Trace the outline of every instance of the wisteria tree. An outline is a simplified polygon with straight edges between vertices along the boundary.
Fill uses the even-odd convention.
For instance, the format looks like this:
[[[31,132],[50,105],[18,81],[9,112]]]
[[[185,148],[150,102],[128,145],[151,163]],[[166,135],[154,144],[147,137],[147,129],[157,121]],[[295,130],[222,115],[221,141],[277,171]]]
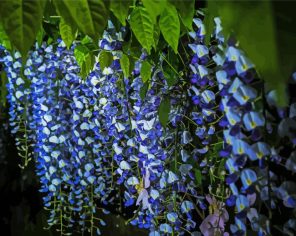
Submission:
[[[296,101],[295,92],[296,76],[294,59],[296,48],[292,42],[295,38],[293,2],[247,1],[143,0],[139,1],[123,0],[39,0],[2,0],[0,8],[0,41],[1,101],[0,154],[4,153],[6,133],[15,140],[14,145],[20,158],[16,164],[25,176],[28,169],[34,168],[33,177],[40,192],[47,222],[43,226],[59,235],[108,235],[113,233],[105,230],[108,215],[119,215],[126,223],[142,230],[136,233],[151,236],[166,235],[294,235],[296,227]]]

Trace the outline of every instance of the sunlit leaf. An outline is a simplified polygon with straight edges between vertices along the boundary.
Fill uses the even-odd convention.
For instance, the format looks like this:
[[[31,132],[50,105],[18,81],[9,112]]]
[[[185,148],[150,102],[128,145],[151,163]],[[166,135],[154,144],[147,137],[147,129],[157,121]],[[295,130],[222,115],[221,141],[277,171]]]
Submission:
[[[180,33],[180,24],[178,14],[176,8],[171,4],[167,4],[166,8],[163,11],[160,17],[159,24],[161,32],[163,36],[166,41],[173,49],[176,54],[177,52]]]
[[[87,45],[86,44],[92,43],[92,39],[88,36],[87,35],[81,40],[81,44]]]
[[[146,49],[149,54],[152,46],[153,46],[154,42],[153,35],[154,29],[154,25],[152,20],[146,9],[143,7],[136,7],[132,12],[130,18],[130,24],[133,32],[135,36],[142,46]]]
[[[11,50],[12,48],[11,44],[8,37],[5,32],[1,24],[0,25],[0,44],[6,48],[7,50]]]

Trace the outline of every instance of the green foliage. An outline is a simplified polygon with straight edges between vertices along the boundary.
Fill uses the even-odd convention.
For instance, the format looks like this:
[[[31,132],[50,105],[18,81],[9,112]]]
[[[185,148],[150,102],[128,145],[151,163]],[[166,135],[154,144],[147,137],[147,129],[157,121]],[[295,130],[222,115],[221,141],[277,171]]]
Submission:
[[[42,42],[43,42],[43,38],[45,34],[45,33],[42,27],[41,28],[38,32],[36,38],[36,40],[39,46],[41,46]]]
[[[140,90],[140,95],[141,99],[144,99],[146,96],[148,89],[149,85],[147,81],[146,83],[144,83]]]
[[[63,2],[68,10],[72,18],[75,22],[78,27],[84,34],[88,35],[95,40],[97,40],[104,30],[107,24],[108,16],[109,14],[107,1],[99,0],[77,0],[75,1],[67,0]]]
[[[120,22],[124,27],[126,24],[126,19],[128,15],[130,4],[131,6],[132,1],[130,0],[111,0],[110,5],[110,9]]]
[[[143,4],[145,7],[150,16],[154,23],[155,21],[156,23],[157,18],[162,12],[166,6],[166,0],[142,0]]]
[[[66,1],[54,0],[52,5],[47,5],[47,6],[52,13],[53,15],[55,10],[60,17],[61,15],[61,17],[65,23],[65,24],[69,25],[72,29],[77,29],[76,23],[75,22],[71,15],[71,14],[68,8],[66,7],[65,2]],[[48,17],[50,18],[50,14]]]
[[[0,23],[0,44],[4,46],[6,49],[11,50],[12,48],[11,44],[8,37],[5,32],[2,25]]]
[[[33,44],[35,40],[42,21],[43,12],[46,1],[15,0],[2,0],[0,10],[0,17],[2,25],[10,41],[21,53],[25,57],[28,51]]]
[[[82,45],[78,45],[74,50],[74,55],[76,59],[79,66],[80,66],[81,70],[80,74],[84,79],[88,74],[89,72],[92,68],[94,64],[94,57],[93,53],[89,50],[89,48],[84,45],[80,44]]]
[[[133,32],[135,36],[142,46],[146,49],[149,54],[151,49],[151,48],[154,44],[153,31],[154,33],[154,25],[152,19],[151,19],[149,14],[145,8],[143,7],[136,7],[132,12],[130,18],[130,25]]]
[[[40,1],[24,0],[2,0],[0,11],[0,43],[10,50],[16,48],[24,57],[36,39],[40,45],[45,35],[49,44],[61,36],[68,48],[76,38],[81,39],[87,36],[93,39],[89,44],[97,45],[97,41],[106,27],[110,9],[112,13],[112,19],[117,27],[123,25],[131,29],[132,33],[126,41],[129,49],[124,53],[129,56],[121,59],[125,66],[125,75],[129,74],[133,65],[133,60],[137,58],[141,52],[141,47],[145,48],[151,58],[169,45],[178,54],[178,45],[180,37],[180,31],[184,32],[192,29],[192,22],[196,9],[196,0],[143,0],[139,1],[127,0],[44,0]],[[279,104],[285,104],[286,97],[285,86],[290,75],[295,68],[295,55],[296,51],[294,45],[296,38],[293,22],[295,22],[294,5],[289,2],[279,3],[266,0],[255,1],[207,1],[205,22],[207,31],[207,43],[213,28],[213,17],[221,16],[223,29],[226,35],[233,34],[238,40],[241,47],[255,64],[261,78],[268,82],[269,89],[276,89]],[[80,48],[76,49],[83,75],[86,75],[88,70],[93,66],[94,56],[88,45],[88,54]],[[174,74],[178,66],[174,64],[172,69],[164,68],[165,77],[169,85],[174,85],[179,76]],[[279,27],[277,20],[283,22]],[[127,62],[130,66],[127,71]],[[152,47],[154,51],[150,55]]]
[[[160,29],[163,36],[166,41],[173,49],[176,54],[177,54],[178,50],[178,45],[180,33],[180,24],[178,14],[176,8],[171,4],[167,4],[160,17],[159,24]]]
[[[74,51],[74,55],[80,67],[82,67],[82,65],[85,60],[86,55],[90,52],[89,51],[88,48],[84,45],[78,45],[75,49]]]
[[[159,25],[155,25],[153,37],[154,39],[154,44],[153,46],[156,52],[157,49],[158,43],[159,42],[160,30]]]
[[[72,26],[65,22],[65,21],[62,17],[59,26],[61,37],[62,39],[66,45],[68,49],[69,49],[71,45],[75,38],[75,31],[72,27]]]
[[[81,41],[82,44],[85,45],[92,44],[93,42],[91,38],[86,35]]]
[[[167,67],[163,72],[168,85],[170,87],[177,83],[178,79],[178,77],[175,72],[171,70],[171,69]]]
[[[170,99],[167,97],[165,97],[161,102],[161,103],[159,107],[158,113],[159,117],[159,120],[163,127],[165,127],[167,124],[169,118],[170,108]]]
[[[104,68],[109,67],[111,64],[113,60],[113,55],[109,52],[104,50],[100,52],[99,57],[99,61],[101,69],[102,70],[104,70]]]
[[[177,83],[178,80],[180,76],[178,72],[179,61],[177,56],[175,55],[174,54],[173,50],[170,48],[168,51],[166,56],[162,55],[161,55],[164,61],[162,71],[163,69],[164,76],[167,82],[168,86],[172,86]]]
[[[171,3],[174,4],[178,11],[180,15],[182,21],[185,26],[190,30],[192,30],[192,25],[193,19],[195,12],[195,0],[180,1],[176,0],[171,0]]]
[[[145,60],[142,64],[141,68],[140,73],[142,80],[144,83],[148,81],[151,77],[151,69],[152,67],[150,63],[146,61]]]
[[[122,55],[121,59],[120,57],[120,62],[123,73],[125,78],[128,78],[130,74],[130,64],[129,57],[127,55],[123,54]]]

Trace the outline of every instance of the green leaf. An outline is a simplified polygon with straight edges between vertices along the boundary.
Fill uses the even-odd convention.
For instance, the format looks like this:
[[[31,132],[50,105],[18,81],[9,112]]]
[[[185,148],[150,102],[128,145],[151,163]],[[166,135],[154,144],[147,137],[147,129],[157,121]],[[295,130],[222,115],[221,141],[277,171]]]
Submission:
[[[147,81],[146,83],[144,83],[140,90],[140,96],[142,100],[144,100],[146,96],[148,89],[149,85]]]
[[[181,19],[184,25],[190,30],[192,30],[192,24],[195,11],[195,0],[188,0],[184,1],[176,0],[171,0],[171,1],[176,7],[181,17]]]
[[[143,7],[136,7],[132,12],[130,18],[130,25],[135,36],[140,43],[147,51],[150,55],[150,52],[151,48],[154,43],[153,35],[154,29],[154,25],[152,20],[146,9]]]
[[[128,78],[130,73],[130,66],[129,57],[127,55],[123,54],[122,55],[121,59],[120,57],[120,62],[123,73],[125,78]]]
[[[84,34],[88,35],[95,40],[98,40],[99,37],[103,32],[107,24],[109,12],[108,11],[108,1],[98,0],[74,0],[76,1],[68,0],[62,1],[70,14],[72,18],[78,27]],[[61,14],[63,16],[64,9],[59,9]],[[60,0],[55,0],[58,1]]]
[[[42,44],[45,33],[43,27],[41,27],[37,34],[36,39],[37,42],[40,47]]]
[[[57,0],[53,0],[53,4],[58,15],[60,15],[63,19],[68,25],[71,25],[71,28],[77,28],[77,26],[75,20],[73,19],[69,10],[65,4],[66,1]],[[46,7],[48,7],[47,5]],[[50,9],[50,6],[49,7]]]
[[[180,24],[178,14],[176,9],[173,5],[169,4],[167,4],[166,8],[165,8],[160,17],[159,23],[160,29],[164,38],[168,44],[172,47],[175,53],[177,53],[178,49],[178,45],[180,33]]]
[[[151,69],[152,67],[150,63],[146,61],[144,61],[141,66],[140,74],[143,82],[145,83],[147,81],[151,78]]]
[[[157,46],[159,41],[160,31],[160,29],[158,25],[155,25],[153,37],[154,39],[154,46],[153,44],[155,51],[157,50]]]
[[[129,57],[129,73],[131,73],[134,69],[135,65],[135,61],[136,61],[133,57]]]
[[[74,55],[81,70],[80,75],[84,78],[86,77],[92,68],[94,64],[94,56],[88,48],[84,45],[78,45],[74,50]]]
[[[111,0],[110,7],[110,9],[120,22],[124,27],[126,24],[126,19],[128,15],[130,5],[132,4],[131,0]]]
[[[201,186],[202,182],[202,174],[200,170],[198,169],[194,169],[196,182],[197,186]]]
[[[99,61],[101,70],[103,71],[104,69],[105,68],[110,66],[113,60],[113,56],[110,52],[103,50],[99,55]]]
[[[85,58],[89,52],[89,50],[86,46],[82,45],[79,45],[75,47],[74,51],[74,55],[76,59],[79,66],[82,67],[82,65],[85,60]]]
[[[0,25],[0,44],[6,48],[7,50],[11,50],[12,48],[11,44],[8,37],[5,32],[1,24]]]
[[[163,127],[165,127],[167,123],[169,118],[170,106],[170,99],[168,97],[164,97],[166,98],[163,98],[158,110],[159,119],[161,124],[162,124]]]
[[[68,49],[69,49],[71,45],[75,38],[75,31],[72,27],[71,25],[67,24],[63,18],[62,17],[59,26],[61,37],[64,42],[66,45]]]
[[[53,19],[52,16],[56,16],[61,14],[58,14],[57,7],[56,8],[54,1],[56,0],[46,0],[46,3],[44,9],[45,9],[43,13],[43,20],[47,21],[51,21]]]
[[[177,83],[178,79],[178,77],[174,71],[173,72],[171,68],[166,68],[164,72],[164,76],[166,80],[169,87],[170,87]]]
[[[33,44],[36,38],[37,33],[41,26],[43,11],[46,1],[17,0],[2,0],[0,10],[0,18],[4,29],[12,44],[19,50],[21,54],[25,57],[28,51]]]
[[[93,68],[95,62],[95,58],[93,54],[93,53],[90,52],[90,53],[86,55],[84,65],[83,63],[83,68],[81,73],[83,78],[85,78],[90,72]]]
[[[178,57],[174,55],[172,48],[169,48],[167,51],[167,55],[165,56],[163,55],[160,57],[164,59],[162,66],[163,72],[168,85],[168,86],[172,86],[177,83],[180,76],[178,72],[180,70],[178,69],[180,64]]]
[[[86,35],[81,41],[82,42],[80,43],[85,45],[93,42],[91,38],[90,37]]]
[[[165,7],[167,2],[167,0],[142,0],[143,4],[145,7],[150,16],[154,23],[155,21],[156,23],[156,18],[161,14]]]

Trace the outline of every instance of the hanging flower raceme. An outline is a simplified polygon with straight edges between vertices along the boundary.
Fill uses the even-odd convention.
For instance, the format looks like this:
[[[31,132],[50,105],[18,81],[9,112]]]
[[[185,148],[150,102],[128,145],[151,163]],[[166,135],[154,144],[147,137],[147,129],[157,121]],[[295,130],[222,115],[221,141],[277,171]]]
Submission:
[[[30,140],[28,139],[34,140],[34,132],[31,130],[34,129],[33,121],[31,116],[32,110],[32,103],[31,96],[30,85],[32,66],[32,61],[29,59],[25,64],[21,60],[21,56],[19,52],[15,52],[14,54],[11,54],[1,46],[0,47],[1,61],[8,80],[7,87],[8,94],[7,97],[8,103],[10,104],[9,109],[9,121],[11,129],[11,133],[15,135],[17,148],[19,155],[23,160],[21,165],[19,166],[23,168],[27,166],[29,162],[32,158],[32,154],[30,146]],[[24,65],[24,69],[22,69],[22,62]]]
[[[273,171],[269,167],[270,157],[274,162],[279,162],[280,158],[275,147],[272,146],[274,142],[266,138],[272,131],[270,117],[264,108],[257,108],[265,105],[261,97],[266,95],[264,90],[258,90],[258,84],[263,86],[262,82],[259,82],[253,65],[246,57],[235,45],[229,44],[226,50],[225,59],[215,61],[220,67],[216,73],[216,77],[219,84],[220,90],[223,95],[220,105],[220,110],[225,113],[225,119],[221,119],[220,126],[224,128],[223,134],[226,145],[220,153],[221,157],[227,157],[225,166],[229,174],[226,179],[226,182],[232,190],[232,194],[226,202],[228,206],[235,206],[238,212],[236,216],[236,222],[231,229],[233,233],[239,234],[246,231],[246,217],[253,225],[262,222],[252,229],[262,234],[270,234],[270,223],[267,217],[257,212],[254,205],[258,197],[267,204],[271,211],[276,208],[276,200],[274,194],[276,187],[276,177]],[[249,218],[248,214],[252,215]]]
[[[68,122],[70,111],[68,108],[68,101],[63,98],[63,89],[70,89],[67,87],[62,87],[65,79],[62,75],[65,75],[62,70],[64,57],[67,57],[63,53],[66,49],[64,44],[60,41],[56,49],[53,46],[44,44],[38,49],[39,55],[36,62],[37,70],[36,75],[32,81],[33,106],[34,110],[33,113],[36,124],[36,143],[35,150],[37,166],[37,174],[39,177],[42,185],[40,191],[46,194],[43,198],[45,207],[50,209],[50,216],[48,222],[50,226],[59,225],[62,232],[68,231],[64,226],[72,223],[70,204],[66,196],[69,191],[70,179],[72,166],[68,156],[70,155],[67,143],[69,137],[68,132],[70,126]]]
[[[190,82],[189,95],[193,104],[189,117],[196,129],[193,138],[189,142],[194,145],[192,156],[199,164],[199,169],[195,170],[196,178],[202,173],[210,176],[210,181],[207,188],[211,195],[215,196],[222,200],[226,198],[228,191],[223,184],[225,172],[222,168],[226,160],[219,158],[219,151],[223,144],[223,140],[221,136],[223,129],[220,125],[225,119],[225,114],[219,110],[219,102],[224,94],[219,83],[215,80],[216,60],[221,58],[219,51],[224,41],[221,31],[220,19],[215,18],[216,28],[212,38],[218,42],[218,44],[205,45],[205,35],[204,26],[200,18],[194,20],[195,33],[190,33],[193,42],[188,45],[192,52],[192,57],[190,65]],[[211,226],[209,224],[208,219],[214,219],[211,214],[204,219],[200,225],[200,229],[209,235]],[[189,158],[187,149],[181,151],[183,161],[187,163]],[[209,210],[204,201],[200,201],[198,205],[202,211]],[[224,223],[221,229],[221,232],[224,232]],[[204,195],[199,196],[204,199]],[[192,148],[189,145],[189,150]]]

